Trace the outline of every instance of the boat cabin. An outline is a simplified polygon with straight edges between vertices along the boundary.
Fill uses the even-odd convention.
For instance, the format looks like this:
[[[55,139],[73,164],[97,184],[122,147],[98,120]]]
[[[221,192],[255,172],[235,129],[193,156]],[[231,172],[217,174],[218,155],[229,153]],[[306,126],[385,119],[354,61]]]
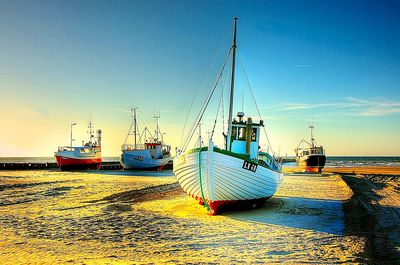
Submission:
[[[64,146],[58,147],[58,151],[61,152],[72,152],[78,155],[80,154],[84,154],[95,153],[101,152],[101,147],[99,146],[86,146],[87,145],[83,146],[73,147],[68,146]]]
[[[151,157],[157,159],[162,158],[164,154],[169,154],[170,150],[170,146],[166,145],[163,145],[159,142],[155,142],[157,143],[151,142],[153,143],[145,143],[145,149],[149,150],[150,152]]]
[[[310,153],[311,155],[315,154],[322,155],[324,154],[324,150],[322,146],[318,147],[314,147],[310,148]]]
[[[230,150],[235,153],[244,154],[249,155],[251,159],[257,159],[258,156],[259,142],[260,127],[264,125],[262,119],[259,124],[253,123],[251,118],[248,118],[246,122],[243,119],[244,113],[239,111],[237,115],[239,120],[234,119],[232,122],[231,146]]]
[[[324,150],[322,146],[314,146],[316,147],[304,148],[298,148],[296,151],[297,156],[303,157],[301,156],[318,155],[324,155]]]

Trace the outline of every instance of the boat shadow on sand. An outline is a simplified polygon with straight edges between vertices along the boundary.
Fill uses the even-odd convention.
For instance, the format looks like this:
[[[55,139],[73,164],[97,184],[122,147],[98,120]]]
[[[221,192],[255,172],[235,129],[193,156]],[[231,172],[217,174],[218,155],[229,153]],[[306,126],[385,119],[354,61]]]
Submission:
[[[341,236],[353,235],[367,238],[366,253],[375,264],[400,264],[400,252],[398,248],[400,240],[400,196],[384,194],[393,190],[399,195],[399,176],[367,176],[343,175],[343,179],[353,191],[352,197],[348,201],[312,199],[297,197],[275,196],[256,209],[226,212],[224,215],[234,219],[249,222],[254,222],[269,225],[276,225],[315,231]],[[394,206],[384,205],[383,199],[389,200]]]
[[[342,175],[342,179],[350,186],[353,191],[353,196],[344,204],[346,229],[346,234],[361,236],[367,238],[367,250],[376,264],[400,264],[400,250],[398,246],[400,245],[400,188],[400,180],[399,176],[387,175]]]
[[[327,200],[312,199],[297,197],[275,196],[270,199],[258,208],[236,211],[226,212],[224,215],[228,217],[242,221],[276,225],[309,230],[337,235],[344,235],[345,231],[345,227],[343,207],[343,201]]]

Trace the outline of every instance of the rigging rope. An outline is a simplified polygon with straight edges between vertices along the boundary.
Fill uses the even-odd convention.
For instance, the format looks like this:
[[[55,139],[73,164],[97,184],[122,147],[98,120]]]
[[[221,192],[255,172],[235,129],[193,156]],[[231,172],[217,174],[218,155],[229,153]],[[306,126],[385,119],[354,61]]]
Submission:
[[[129,129],[126,137],[124,142],[124,146],[126,144],[128,139],[129,135],[132,135],[130,133],[134,122],[132,121]]]
[[[222,90],[222,108],[221,106],[222,110],[222,125],[223,133],[225,133],[225,125],[224,110],[224,90]]]
[[[193,125],[189,132],[190,132],[186,138],[182,149],[183,153],[185,151],[188,145],[191,140],[194,133],[195,128],[196,128],[198,123],[200,122],[209,103],[218,84],[224,71],[227,61],[230,55],[232,49],[230,49],[227,55],[223,65],[215,83],[214,84],[213,88],[211,90],[207,99],[204,103],[201,109],[201,110],[197,116]]]
[[[227,78],[224,79],[222,83],[221,98],[219,102],[216,115],[210,139],[212,140],[216,125],[221,104],[222,102],[222,112],[223,110],[223,103],[224,89],[227,79]],[[222,123],[224,126],[224,119]],[[224,129],[223,127],[223,131],[224,133]]]
[[[136,134],[131,133],[132,128],[134,124],[134,121],[132,121],[126,137],[124,142],[124,146],[127,143],[129,135],[139,135],[139,137],[140,137],[140,132],[139,127],[137,122],[136,125],[135,129],[135,133]],[[139,139],[139,145],[141,142],[140,138]],[[140,118],[136,117],[136,121],[137,120]],[[140,112],[139,110],[138,112]]]
[[[240,63],[241,61],[242,68],[246,78],[247,83],[250,89],[251,94],[257,110],[260,120],[262,120],[262,117],[258,107],[256,101],[251,85],[245,69],[243,62],[240,57],[239,53],[238,51],[238,56]],[[264,128],[263,126],[264,131],[267,141],[272,153],[273,153],[272,145],[271,145],[266,129],[265,125]]]
[[[182,142],[183,140],[186,127],[189,116],[193,106],[194,102],[199,91],[211,68],[211,65],[215,59],[218,52],[221,48],[225,42],[225,40],[230,30],[228,27],[225,33],[225,36],[218,47],[215,51],[210,61],[206,72],[203,77],[201,82],[197,89],[190,105],[189,110],[185,119],[185,121],[181,136],[180,146],[182,146]]]

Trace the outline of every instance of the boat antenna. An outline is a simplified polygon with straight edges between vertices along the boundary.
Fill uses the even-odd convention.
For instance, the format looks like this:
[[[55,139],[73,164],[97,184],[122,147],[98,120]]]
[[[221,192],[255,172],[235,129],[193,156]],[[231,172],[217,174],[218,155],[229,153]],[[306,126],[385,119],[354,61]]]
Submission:
[[[156,126],[155,137],[155,141],[158,141],[159,135],[160,134],[161,134],[159,126],[159,120],[160,116],[159,112],[157,115],[155,112],[154,117],[156,120]]]
[[[235,17],[234,20],[234,26],[233,41],[231,49],[232,51],[232,62],[231,79],[230,88],[229,101],[228,124],[228,131],[225,149],[229,151],[230,151],[231,147],[230,141],[231,143],[232,125],[233,104],[234,86],[235,70],[235,66],[236,48],[237,50],[236,41],[237,21],[237,17]]]
[[[90,114],[90,116],[88,124],[89,141],[89,145],[92,145],[93,144],[94,132],[92,120],[92,114]]]
[[[309,127],[311,132],[310,131],[311,135],[311,146],[314,147],[315,147],[315,140],[313,136],[313,132],[314,126],[312,123]]]
[[[72,149],[72,142],[76,139],[73,139],[73,135],[72,130],[74,125],[77,125],[77,123],[73,123],[69,126],[71,127],[70,132],[70,146]]]

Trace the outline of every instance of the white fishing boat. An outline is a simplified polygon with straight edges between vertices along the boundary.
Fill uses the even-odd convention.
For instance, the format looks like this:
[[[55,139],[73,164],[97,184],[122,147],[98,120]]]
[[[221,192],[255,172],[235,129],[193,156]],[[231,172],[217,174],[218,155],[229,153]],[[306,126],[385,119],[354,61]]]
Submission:
[[[228,115],[228,130],[224,137],[224,148],[217,147],[214,142],[214,128],[206,146],[202,146],[201,133],[199,131],[199,139],[197,148],[188,150],[189,143],[196,129],[200,127],[204,113],[215,90],[226,65],[226,60],[220,74],[194,124],[188,134],[182,147],[173,161],[173,171],[184,191],[207,207],[211,214],[217,214],[227,209],[235,208],[241,205],[249,205],[253,206],[261,203],[274,195],[283,178],[280,164],[270,154],[259,150],[260,132],[264,125],[261,115],[258,124],[249,117],[245,120],[243,112],[238,112],[237,119],[233,118],[233,105],[235,73],[236,37],[236,26],[237,18],[234,18],[234,26],[233,43],[227,58],[232,54],[232,64],[230,76],[229,106]]]
[[[82,140],[82,146],[72,146],[73,141],[72,132],[73,127],[76,123],[71,124],[71,133],[70,146],[60,146],[55,154],[55,158],[57,163],[61,170],[88,169],[98,169],[101,165],[102,161],[101,144],[101,130],[97,130],[97,140],[95,140],[93,124],[91,118],[88,125],[89,141],[85,143]]]
[[[133,116],[133,120],[124,143],[121,148],[122,153],[120,159],[120,161],[124,169],[131,170],[137,169],[138,170],[161,170],[171,159],[170,150],[170,146],[165,144],[163,138],[159,125],[159,116],[155,116],[156,120],[156,128],[154,137],[146,126],[141,134],[139,130],[136,113],[137,108],[132,108]],[[134,139],[134,144],[128,144],[127,142],[130,135],[133,135]]]

